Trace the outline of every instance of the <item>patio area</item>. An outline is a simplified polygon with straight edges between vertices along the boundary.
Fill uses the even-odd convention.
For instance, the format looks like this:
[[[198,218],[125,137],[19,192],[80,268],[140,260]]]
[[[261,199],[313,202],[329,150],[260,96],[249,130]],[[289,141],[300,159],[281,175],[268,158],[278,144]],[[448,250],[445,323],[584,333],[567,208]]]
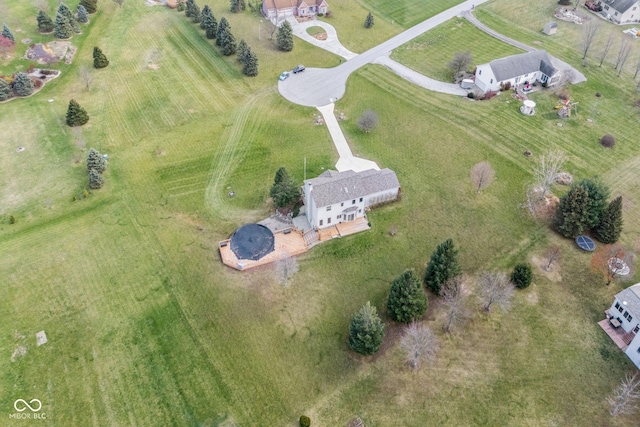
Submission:
[[[604,313],[608,316],[604,319],[597,323],[621,350],[625,351],[629,344],[633,339],[635,335],[632,331],[627,333],[622,327],[614,327],[612,324],[612,318],[609,317],[608,313]]]

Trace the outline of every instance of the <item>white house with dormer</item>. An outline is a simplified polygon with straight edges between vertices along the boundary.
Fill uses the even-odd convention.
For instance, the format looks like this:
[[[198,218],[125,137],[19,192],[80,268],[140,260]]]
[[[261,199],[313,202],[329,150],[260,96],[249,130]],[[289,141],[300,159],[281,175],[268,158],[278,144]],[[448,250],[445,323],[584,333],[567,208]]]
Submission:
[[[308,17],[320,14],[326,14],[328,10],[328,3],[324,0],[264,0],[262,4],[262,13],[267,19],[279,21],[280,18],[284,18],[290,16]]]
[[[310,225],[316,229],[320,229],[332,226],[338,223],[353,221],[364,216],[367,208],[380,204],[397,200],[400,193],[400,186],[396,173],[389,169],[375,170],[371,169],[363,172],[327,170],[316,178],[305,180],[302,188],[307,219]]]
[[[478,88],[484,92],[493,91],[499,91],[503,85],[509,83],[512,87],[529,83],[539,82],[548,86],[552,86],[560,81],[560,73],[552,64],[551,57],[543,50],[539,50],[510,56],[499,59],[483,64],[477,66],[475,74],[475,83]]]
[[[619,329],[623,332],[622,339],[627,346],[623,349],[625,353],[640,370],[640,282],[624,290],[617,294],[610,308],[606,312],[609,321],[613,327]]]
[[[640,2],[637,0],[601,0],[597,2],[602,8],[601,15],[615,23],[620,24],[627,24],[640,22]]]

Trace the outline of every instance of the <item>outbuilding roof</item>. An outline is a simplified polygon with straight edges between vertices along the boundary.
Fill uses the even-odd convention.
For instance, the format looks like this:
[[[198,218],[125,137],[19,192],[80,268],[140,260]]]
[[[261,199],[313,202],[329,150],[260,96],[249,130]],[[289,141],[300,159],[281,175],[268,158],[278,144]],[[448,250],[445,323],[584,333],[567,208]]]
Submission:
[[[552,77],[557,71],[551,64],[551,59],[544,49],[535,51],[514,55],[491,61],[489,64],[497,81],[504,81],[516,77],[535,72],[541,71],[549,77]]]
[[[359,172],[350,171],[339,172],[332,170],[326,171],[318,177],[304,181],[305,186],[312,185],[311,195],[317,208],[319,208],[363,197],[385,191],[398,189],[400,186],[398,179],[394,171],[388,169],[376,170],[372,169],[367,171]]]
[[[616,295],[616,298],[623,303],[626,309],[636,317],[640,317],[640,283],[639,283],[625,289]]]

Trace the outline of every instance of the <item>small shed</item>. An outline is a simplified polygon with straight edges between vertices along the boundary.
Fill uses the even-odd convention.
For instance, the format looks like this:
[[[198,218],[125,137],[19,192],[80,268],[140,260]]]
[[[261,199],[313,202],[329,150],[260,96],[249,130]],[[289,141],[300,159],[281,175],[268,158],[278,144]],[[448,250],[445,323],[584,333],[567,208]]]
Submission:
[[[556,34],[557,30],[557,23],[555,22],[550,22],[546,24],[545,24],[543,28],[543,33],[547,35],[551,35]]]

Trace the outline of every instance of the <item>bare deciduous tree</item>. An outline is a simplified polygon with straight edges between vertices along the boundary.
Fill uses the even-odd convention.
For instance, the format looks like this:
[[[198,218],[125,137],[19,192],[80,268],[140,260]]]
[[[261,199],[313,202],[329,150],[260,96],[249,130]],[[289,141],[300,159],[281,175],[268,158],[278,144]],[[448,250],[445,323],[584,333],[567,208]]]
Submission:
[[[80,67],[78,72],[81,79],[84,83],[87,90],[89,90],[92,82],[92,73],[88,67],[84,65]]]
[[[615,280],[625,281],[633,279],[635,270],[635,254],[631,251],[625,249],[621,244],[614,244],[598,248],[593,255],[591,261],[591,266],[594,271],[602,274],[607,281],[606,285],[610,285]]]
[[[506,274],[502,272],[495,273],[485,272],[482,273],[479,282],[479,291],[478,295],[484,310],[490,312],[492,307],[494,304],[498,306],[504,311],[508,311],[516,287],[511,283]]]
[[[462,276],[456,276],[448,281],[443,288],[442,295],[442,304],[445,309],[445,315],[443,323],[443,330],[450,334],[453,328],[460,325],[470,316],[466,304],[466,299],[462,292]]]
[[[470,51],[460,52],[456,53],[452,61],[448,65],[449,69],[451,70],[454,75],[459,72],[467,69],[472,62],[472,57]]]
[[[546,249],[544,253],[545,260],[546,264],[545,269],[547,271],[551,271],[553,263],[559,263],[561,259],[562,255],[561,248],[557,244]]]
[[[495,172],[487,161],[483,161],[474,165],[471,171],[471,180],[474,185],[476,189],[476,193],[478,193],[483,189],[489,186],[492,182],[495,176]]]
[[[614,391],[612,395],[607,398],[607,400],[611,408],[609,413],[613,416],[632,413],[638,409],[638,401],[640,401],[640,378],[638,378],[638,371],[634,375],[626,374],[625,377]]]
[[[376,127],[378,123],[378,114],[371,110],[366,110],[358,120],[357,123],[358,126],[363,132],[368,133],[372,131]]]
[[[592,44],[596,34],[599,28],[600,24],[598,20],[593,20],[583,27],[582,49],[583,55],[582,60],[584,61],[590,48]]]
[[[610,32],[608,36],[607,40],[604,45],[601,52],[600,59],[599,67],[601,67],[612,47],[615,39],[614,33]]]
[[[614,69],[618,70],[618,76],[619,76],[626,61],[629,55],[631,47],[630,41],[626,38],[623,38],[621,42],[617,57],[616,62]]]
[[[534,170],[535,184],[541,188],[540,198],[543,199],[553,183],[554,183],[558,174],[566,161],[566,155],[561,151],[551,151],[545,155],[541,155],[539,163]]]
[[[401,348],[405,351],[407,363],[415,370],[420,369],[421,362],[427,363],[433,360],[439,348],[439,345],[436,337],[429,327],[414,322],[407,326],[400,342]]]
[[[299,270],[299,266],[296,259],[292,257],[287,253],[280,259],[276,263],[276,276],[279,283],[285,288],[287,288],[289,279]]]

